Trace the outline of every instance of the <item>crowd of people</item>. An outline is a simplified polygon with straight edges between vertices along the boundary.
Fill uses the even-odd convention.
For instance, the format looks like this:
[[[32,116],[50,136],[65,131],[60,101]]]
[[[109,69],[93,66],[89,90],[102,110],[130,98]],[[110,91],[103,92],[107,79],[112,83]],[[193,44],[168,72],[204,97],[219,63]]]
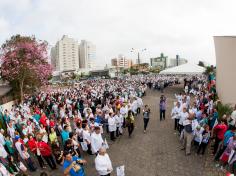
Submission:
[[[236,105],[231,115],[224,115],[220,118],[218,110],[221,103],[218,99],[217,101],[217,96],[215,86],[216,81],[214,76],[210,75],[209,77],[204,76],[196,77],[187,77],[185,80],[184,91],[177,94],[175,93],[176,101],[171,113],[172,117],[174,120],[174,129],[178,132],[182,146],[182,150],[184,150],[186,155],[190,155],[193,150],[196,154],[201,156],[205,154],[207,146],[212,150],[212,154],[216,163],[216,167],[221,166],[221,169],[226,169],[232,173],[236,175],[236,157],[235,153],[236,145],[236,132],[235,134],[236,126]]]
[[[62,165],[64,171],[64,175],[85,175],[83,166],[87,162],[82,158],[84,151],[91,155],[96,155],[95,164],[96,169],[100,175],[109,175],[113,170],[112,165],[106,150],[109,146],[103,136],[104,131],[110,134],[110,140],[113,141],[119,136],[123,134],[123,128],[128,128],[128,134],[131,138],[134,127],[135,115],[139,113],[143,103],[141,97],[145,95],[146,85],[142,77],[132,78],[128,78],[124,80],[103,80],[83,81],[76,87],[70,88],[48,89],[37,94],[25,96],[23,103],[13,105],[11,110],[4,110],[0,120],[0,126],[1,130],[0,137],[0,173],[3,175],[15,175],[26,171],[27,170],[33,172],[37,170],[37,164],[42,169],[46,169],[46,164],[53,170],[57,169],[58,165]],[[39,164],[35,163],[33,158],[35,158]]]
[[[161,81],[166,83],[165,87],[169,85],[174,84],[177,79],[173,76],[169,77],[157,76],[136,76],[115,80],[110,79],[90,80],[81,81],[76,87],[58,87],[54,88],[50,87],[33,95],[25,95],[23,102],[13,105],[11,109],[2,109],[0,121],[0,175],[8,176],[25,174],[30,171],[43,170],[48,167],[52,170],[56,170],[59,166],[63,168],[64,175],[79,176],[85,175],[84,167],[87,162],[83,158],[86,152],[89,155],[96,155],[95,163],[95,167],[99,175],[104,176],[109,176],[113,169],[111,161],[105,149],[109,148],[107,141],[104,137],[109,135],[109,141],[115,141],[117,137],[124,135],[124,128],[127,128],[128,134],[131,139],[134,128],[136,115],[141,113],[142,108],[144,123],[144,134],[146,131],[150,115],[150,109],[147,105],[143,105],[142,97],[146,95],[146,90],[149,84],[157,84]],[[47,175],[44,171],[41,175]]]

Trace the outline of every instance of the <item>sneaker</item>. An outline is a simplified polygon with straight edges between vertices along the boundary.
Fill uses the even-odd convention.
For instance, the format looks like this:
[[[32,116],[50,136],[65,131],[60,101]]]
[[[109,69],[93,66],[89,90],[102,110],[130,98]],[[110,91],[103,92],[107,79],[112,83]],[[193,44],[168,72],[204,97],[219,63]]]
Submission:
[[[144,133],[146,133],[146,130],[144,130]]]

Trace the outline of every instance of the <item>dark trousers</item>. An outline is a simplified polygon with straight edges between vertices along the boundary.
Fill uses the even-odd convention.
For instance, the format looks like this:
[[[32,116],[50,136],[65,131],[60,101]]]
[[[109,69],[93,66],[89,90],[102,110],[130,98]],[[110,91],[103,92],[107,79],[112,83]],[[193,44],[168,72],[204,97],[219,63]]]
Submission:
[[[139,106],[137,109],[137,114],[140,114],[140,110],[141,110]]]
[[[89,155],[92,155],[91,146],[91,144],[87,144],[88,149],[87,152]]]
[[[213,154],[217,154],[216,153],[218,149],[219,144],[221,141],[217,136],[215,139],[214,149]]]
[[[184,128],[184,126],[179,124],[179,130],[178,128],[180,135],[181,133]]]
[[[128,126],[128,130],[129,136],[130,137],[134,129],[134,124],[132,123]]]
[[[175,119],[175,125],[174,129],[177,130],[179,129],[179,119]]]
[[[208,143],[204,143],[202,142],[199,147],[197,153],[198,154],[200,154],[200,151],[203,156],[204,155],[206,147],[207,147]],[[201,152],[201,151],[202,151],[203,152]]]
[[[160,110],[160,122],[162,119],[165,120],[165,110]]]
[[[149,118],[143,118],[144,122],[144,130],[146,130],[149,120]]]
[[[116,132],[116,137],[119,137],[120,134],[119,127],[117,127]]]
[[[35,167],[33,162],[31,158],[30,157],[27,159],[25,159],[25,161],[30,171],[32,171],[32,172],[37,170],[37,168]]]
[[[227,147],[228,146],[223,146],[223,147],[219,149],[219,150],[216,154],[214,160],[217,161],[218,161],[223,153]]]
[[[42,169],[45,165],[42,157],[40,154],[39,157],[36,153],[36,156],[38,160],[40,166]]]
[[[111,131],[113,132],[110,132],[110,140],[115,140],[115,131]]]
[[[52,155],[48,155],[50,156],[43,156],[43,157],[46,161],[51,169],[56,169],[56,164],[54,160]]]
[[[108,175],[99,175],[102,176],[110,176],[110,174],[106,174]]]

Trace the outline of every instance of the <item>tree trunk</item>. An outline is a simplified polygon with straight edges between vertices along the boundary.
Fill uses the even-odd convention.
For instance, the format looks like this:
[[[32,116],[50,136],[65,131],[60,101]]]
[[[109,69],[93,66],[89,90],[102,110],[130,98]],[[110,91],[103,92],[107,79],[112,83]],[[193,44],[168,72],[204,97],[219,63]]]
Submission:
[[[23,103],[23,100],[24,93],[23,89],[24,81],[23,79],[20,83],[20,102]]]

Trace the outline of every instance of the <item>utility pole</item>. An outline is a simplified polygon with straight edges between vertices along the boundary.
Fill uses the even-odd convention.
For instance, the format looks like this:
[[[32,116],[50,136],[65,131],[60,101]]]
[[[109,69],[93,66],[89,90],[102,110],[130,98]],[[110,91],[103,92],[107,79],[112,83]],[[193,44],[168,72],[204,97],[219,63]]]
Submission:
[[[179,63],[179,55],[176,55],[176,64],[178,67]]]
[[[138,66],[140,63],[141,65],[140,54],[140,53],[146,51],[147,49],[146,48],[139,50],[137,50],[133,48],[132,47],[131,52],[135,52],[135,50],[138,56],[137,61]]]
[[[138,64],[140,64],[140,55],[138,51]]]

